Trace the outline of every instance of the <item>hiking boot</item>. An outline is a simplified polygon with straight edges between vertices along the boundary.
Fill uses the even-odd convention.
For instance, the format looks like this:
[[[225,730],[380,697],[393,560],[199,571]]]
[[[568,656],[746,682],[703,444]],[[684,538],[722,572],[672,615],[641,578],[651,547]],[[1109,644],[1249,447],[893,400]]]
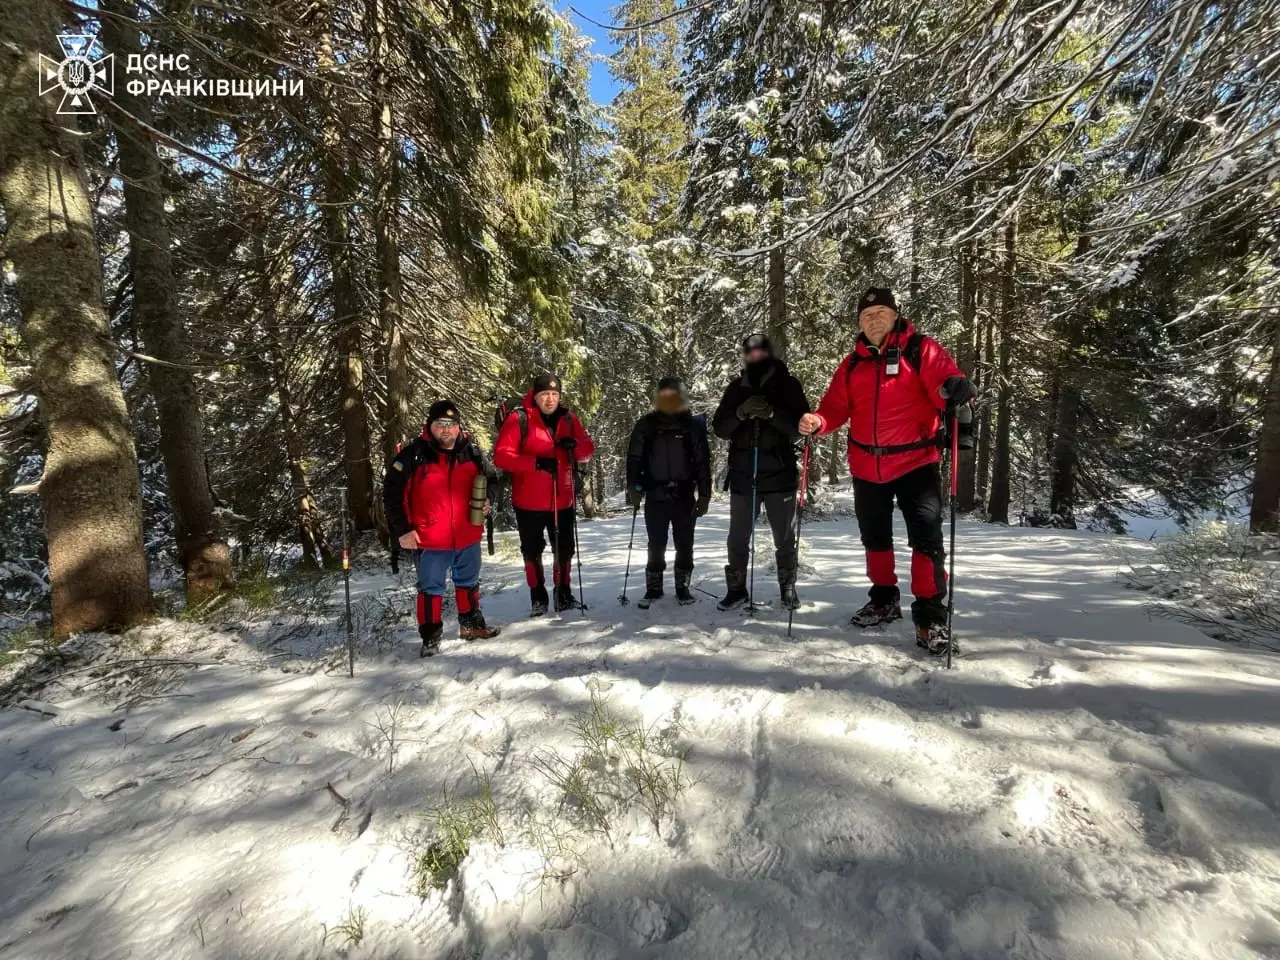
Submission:
[[[918,626],[916,630],[916,644],[936,657],[945,654],[949,645],[953,654],[958,653],[958,646],[951,637],[949,629],[946,624],[940,623],[924,626]]]
[[[636,605],[641,609],[648,609],[652,602],[664,596],[663,581],[663,570],[646,570],[646,592],[644,596]]]
[[[780,600],[782,608],[793,611],[799,608],[801,604],[795,587],[796,571],[792,569],[779,571]]]
[[[531,607],[530,617],[534,618],[543,616],[547,613],[549,605],[549,598],[548,591],[544,585],[530,587]]]
[[[692,570],[675,570],[675,593],[677,600],[680,605],[689,605],[695,603],[697,599],[691,594],[690,583],[692,574]]]
[[[903,618],[899,602],[895,601],[888,603],[878,604],[874,601],[869,601],[853,615],[850,622],[854,626],[862,628],[870,627]]]
[[[468,641],[479,639],[490,639],[499,635],[500,628],[488,626],[481,612],[477,610],[472,612],[459,615],[459,635],[461,639]]]
[[[420,658],[431,657],[439,650],[443,629],[443,623],[424,623],[419,625],[419,631],[422,642],[420,653]]]
[[[723,612],[737,607],[749,600],[750,596],[746,588],[746,570],[736,570],[727,566],[725,568],[727,591],[725,595],[717,604],[717,608]]]
[[[574,595],[570,586],[566,584],[560,584],[555,591],[555,611],[560,612],[573,609],[580,606]]]

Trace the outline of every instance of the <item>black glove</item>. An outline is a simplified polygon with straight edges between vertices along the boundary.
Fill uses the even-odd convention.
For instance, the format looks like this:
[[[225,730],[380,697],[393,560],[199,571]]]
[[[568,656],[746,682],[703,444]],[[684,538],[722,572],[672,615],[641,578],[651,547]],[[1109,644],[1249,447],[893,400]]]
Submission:
[[[694,514],[695,518],[701,518],[706,514],[709,508],[710,498],[709,494],[704,496],[699,496],[696,502]]]
[[[946,407],[949,412],[953,412],[959,407],[967,403],[977,395],[976,391],[969,380],[962,376],[955,376],[946,380],[939,391],[947,401]]]
[[[963,406],[956,410],[958,434],[958,449],[970,450],[975,449],[974,420],[971,408],[967,406]]]
[[[740,420],[747,420],[753,418],[769,420],[774,412],[772,407],[765,398],[759,395],[754,395],[746,400],[738,407],[737,415]]]
[[[558,462],[556,458],[552,457],[538,457],[535,462],[535,469],[552,474],[557,473],[558,467]]]
[[[570,436],[566,436],[559,439],[556,444],[560,449],[572,454],[577,445],[576,439]]]
[[[627,491],[627,503],[634,509],[639,509],[643,503],[644,495],[644,490],[638,487],[634,487]]]

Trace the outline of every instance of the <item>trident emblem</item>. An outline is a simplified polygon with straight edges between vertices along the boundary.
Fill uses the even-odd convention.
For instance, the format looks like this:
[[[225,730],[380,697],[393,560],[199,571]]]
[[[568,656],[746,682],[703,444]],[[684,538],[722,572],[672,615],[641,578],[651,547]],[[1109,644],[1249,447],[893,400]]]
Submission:
[[[96,35],[59,34],[58,38],[65,57],[60,64],[42,53],[39,58],[39,93],[43,95],[57,88],[63,91],[64,95],[57,111],[58,114],[96,114],[89,92],[96,89],[110,96],[114,95],[113,55],[109,54],[97,60],[90,58],[98,40]]]

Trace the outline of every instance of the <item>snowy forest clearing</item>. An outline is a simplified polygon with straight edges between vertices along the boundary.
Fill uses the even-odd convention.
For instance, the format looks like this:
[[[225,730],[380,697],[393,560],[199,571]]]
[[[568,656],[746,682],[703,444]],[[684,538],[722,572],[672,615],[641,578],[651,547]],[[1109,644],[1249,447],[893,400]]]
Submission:
[[[785,640],[785,616],[720,614],[706,595],[692,608],[661,600],[647,613],[619,605],[629,516],[582,525],[587,613],[529,622],[520,567],[495,559],[486,566],[489,619],[507,626],[496,641],[445,644],[440,657],[419,660],[410,581],[362,568],[354,582],[365,642],[350,680],[331,609],[321,629],[302,629],[279,609],[218,626],[165,621],[127,634],[128,656],[207,664],[155,664],[173,680],[106,696],[83,670],[0,712],[0,862],[7,880],[0,902],[0,958],[232,957],[739,958],[1084,958],[1088,960],[1280,957],[1280,663],[1275,654],[1217,642],[1184,625],[1149,616],[1143,597],[1116,583],[1113,537],[963,524],[959,535],[957,629],[963,653],[952,673],[914,648],[907,625],[857,634],[845,622],[863,595],[855,525],[843,520],[806,526],[795,641]],[[596,824],[551,781],[581,750],[573,722],[589,715],[594,697],[608,713],[650,734],[641,748],[674,787],[656,829],[642,797]],[[431,811],[483,799],[483,781],[493,792],[457,877],[419,897],[415,869],[443,821]],[[700,528],[695,582],[718,590],[726,513],[718,504]],[[379,653],[367,612],[384,599],[401,617]],[[777,591],[763,563],[756,584],[765,599]]]

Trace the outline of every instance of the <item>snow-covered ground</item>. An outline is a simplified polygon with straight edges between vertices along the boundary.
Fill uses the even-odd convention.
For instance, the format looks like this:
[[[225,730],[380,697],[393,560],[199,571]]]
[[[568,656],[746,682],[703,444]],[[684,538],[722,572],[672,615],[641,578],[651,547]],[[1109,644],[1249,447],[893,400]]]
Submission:
[[[491,643],[446,642],[440,657],[418,660],[409,581],[364,568],[355,579],[364,625],[380,594],[404,610],[391,646],[365,642],[352,680],[332,648],[339,631],[302,629],[283,614],[214,626],[164,622],[129,637],[145,685],[104,695],[122,677],[81,669],[0,716],[0,958],[485,958],[519,960],[810,958],[1173,960],[1280,958],[1280,661],[1275,654],[1219,643],[1184,625],[1147,616],[1142,596],[1117,585],[1110,537],[966,524],[959,531],[957,628],[964,652],[950,673],[915,650],[906,625],[857,634],[845,622],[863,596],[862,559],[851,520],[807,526],[795,640],[785,639],[785,615],[718,614],[709,596],[687,609],[665,600],[646,613],[619,603],[629,517],[582,526],[588,615],[530,622],[518,563],[487,561],[486,615],[507,628]],[[613,712],[655,733],[655,755],[685,751],[685,788],[657,829],[639,809],[609,811],[608,834],[588,831],[546,773],[576,755],[573,718],[584,716],[594,691]],[[411,874],[446,789],[459,801],[476,793],[476,770],[491,781],[501,837],[479,836],[447,889],[418,897]],[[700,527],[696,582],[718,592],[727,518],[721,503]],[[629,592],[641,593],[637,549]],[[761,595],[777,591],[761,568]]]

